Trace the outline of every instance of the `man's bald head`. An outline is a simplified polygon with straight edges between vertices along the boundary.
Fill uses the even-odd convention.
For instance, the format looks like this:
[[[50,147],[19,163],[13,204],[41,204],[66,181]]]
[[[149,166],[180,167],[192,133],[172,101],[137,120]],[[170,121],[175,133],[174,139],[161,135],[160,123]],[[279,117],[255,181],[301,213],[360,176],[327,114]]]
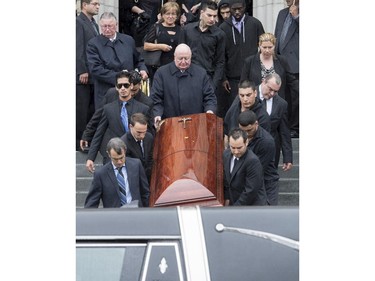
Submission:
[[[190,48],[188,45],[184,44],[180,44],[176,47],[174,55],[174,61],[177,68],[183,71],[189,68],[191,63],[191,57],[192,53]]]

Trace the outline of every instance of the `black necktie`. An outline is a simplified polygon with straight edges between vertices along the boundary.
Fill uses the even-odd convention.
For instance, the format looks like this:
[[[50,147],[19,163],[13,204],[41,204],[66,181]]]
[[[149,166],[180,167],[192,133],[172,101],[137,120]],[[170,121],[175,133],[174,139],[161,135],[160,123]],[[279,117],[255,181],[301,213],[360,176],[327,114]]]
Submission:
[[[137,140],[137,144],[138,144],[141,150],[142,154],[142,158],[144,158],[144,153],[142,145],[140,140]]]
[[[238,162],[238,158],[234,158],[233,165],[232,169],[231,169],[230,173],[232,173],[235,167]]]
[[[263,97],[262,104],[263,106],[266,111],[267,111],[267,100],[264,98]]]
[[[96,23],[94,18],[92,18],[91,23],[92,24],[95,31],[96,35],[99,35],[99,29],[97,23]]]

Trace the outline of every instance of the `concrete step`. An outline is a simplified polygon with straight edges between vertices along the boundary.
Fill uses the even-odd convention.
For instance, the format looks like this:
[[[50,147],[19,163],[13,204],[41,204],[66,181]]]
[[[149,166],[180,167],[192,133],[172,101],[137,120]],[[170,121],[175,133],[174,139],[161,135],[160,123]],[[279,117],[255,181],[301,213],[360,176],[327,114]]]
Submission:
[[[281,179],[283,178],[279,179],[279,193],[296,192],[298,193],[299,191],[299,179],[293,179],[287,178],[289,179]]]
[[[299,165],[299,151],[293,151],[293,166],[298,165]],[[279,166],[283,164],[283,157],[282,152],[280,155]]]
[[[82,208],[84,207],[84,203],[87,196],[87,192],[76,192],[76,208]]]
[[[294,178],[298,179],[299,177],[299,165],[293,165],[292,169],[288,171],[283,171],[281,165],[279,165],[278,171],[280,178]]]
[[[293,151],[299,151],[299,138],[292,138],[292,147]]]
[[[87,153],[82,153],[84,152],[77,151],[76,154],[76,164],[85,164],[87,159]],[[98,153],[95,161],[93,162],[96,163],[102,163],[102,157],[100,153]]]
[[[76,208],[84,208],[84,206],[85,200],[87,196],[87,192],[77,192],[76,195]],[[102,208],[102,203],[100,200],[99,208]]]
[[[89,189],[91,185],[92,181],[92,177],[77,177],[76,180],[76,192],[88,192]]]
[[[279,193],[279,200],[278,205],[281,206],[299,206],[299,197],[298,193]]]
[[[89,177],[91,178],[93,176],[86,168],[85,164],[76,164],[76,177]],[[96,170],[101,168],[104,165],[100,164],[96,164],[95,162],[95,168]]]

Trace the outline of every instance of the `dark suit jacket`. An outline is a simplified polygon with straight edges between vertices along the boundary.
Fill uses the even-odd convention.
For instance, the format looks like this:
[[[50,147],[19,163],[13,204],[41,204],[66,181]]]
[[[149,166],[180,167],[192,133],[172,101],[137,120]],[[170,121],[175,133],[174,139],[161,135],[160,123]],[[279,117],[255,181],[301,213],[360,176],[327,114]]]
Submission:
[[[83,73],[89,73],[89,71],[86,53],[86,47],[89,40],[93,38],[97,35],[93,26],[90,20],[84,13],[80,13],[76,18],[76,83],[80,85],[79,79],[79,75]],[[92,83],[90,75],[89,77],[89,82]]]
[[[160,67],[155,73],[150,96],[154,103],[153,112],[153,116],[161,116],[163,120],[165,118],[206,112],[211,109],[215,114],[216,110],[217,102],[213,87],[205,70],[201,67],[192,63],[190,67],[183,73],[176,67],[174,62]]]
[[[273,138],[269,132],[268,132],[260,126],[258,126],[258,129],[255,135],[248,145],[248,148],[252,150],[259,159],[261,163],[263,169],[264,181],[268,181],[272,180],[275,181],[279,179],[278,171],[274,164],[275,154],[275,143]]]
[[[241,112],[241,104],[238,95],[237,95],[228,111],[227,112],[224,119],[224,135],[228,135],[231,129],[238,127],[239,127],[238,118],[238,117]],[[271,128],[271,123],[270,118],[268,114],[264,108],[262,106],[257,96],[255,103],[250,110],[251,110],[257,115],[257,119],[260,126],[261,126],[265,129],[270,132]]]
[[[144,157],[143,157],[141,149],[134,138],[130,131],[121,137],[121,138],[125,143],[127,147],[126,154],[128,157],[140,159],[144,168],[148,181],[150,182],[153,160],[153,144],[154,138],[151,133],[147,132],[143,141]]]
[[[104,97],[102,101],[102,106],[95,111],[92,117],[86,126],[85,131],[84,131],[81,139],[86,141],[91,142],[96,131],[102,116],[103,112],[103,106],[112,102],[118,99],[118,93],[114,87],[108,90]],[[149,106],[149,110],[147,115],[146,115],[149,120],[148,127],[148,131],[154,135],[155,133],[153,123],[152,108],[153,104],[152,100],[148,97],[142,92],[140,92],[132,98],[134,99],[148,106]],[[129,119],[130,121],[130,116]]]
[[[290,67],[292,73],[299,73],[299,16],[297,19],[293,19],[291,25],[288,30],[285,40],[283,44],[279,46],[279,40],[277,40],[275,51],[279,54],[284,55],[287,59],[289,63]],[[280,38],[283,26],[286,18],[289,12],[289,8],[287,8],[280,10],[277,19],[275,29],[275,33],[276,38]]]
[[[281,87],[278,92],[281,97],[285,98],[287,91],[295,91],[299,92],[299,88],[298,81],[294,75],[292,74],[286,57],[278,55],[273,61],[274,65],[275,72],[281,77],[282,81]],[[260,55],[259,53],[255,55],[247,58],[246,59],[242,69],[241,80],[246,79],[252,81],[257,85],[261,84],[262,80],[261,71],[261,66]]]
[[[120,33],[116,33],[116,39],[113,43],[107,38],[102,35],[97,36],[89,41],[86,50],[90,73],[94,80],[95,94],[95,106],[96,110],[101,104],[101,101],[108,89],[115,86],[117,73],[125,69],[130,70],[137,68],[140,70],[148,71],[140,54],[136,49],[134,40],[131,36]]]
[[[272,100],[272,109],[270,117],[271,121],[271,134],[275,141],[276,147],[281,147],[283,155],[283,163],[293,163],[293,159],[292,144],[291,140],[289,123],[288,118],[288,105],[286,101],[279,96],[275,95]]]
[[[123,125],[121,119],[121,108],[122,106],[119,98],[111,103],[104,105],[103,110],[102,116],[100,122],[92,140],[88,154],[88,159],[94,161],[96,157],[98,151],[100,150],[103,157],[107,156],[106,155],[106,146],[109,140],[114,137],[120,137],[126,133]],[[140,112],[147,115],[149,108],[145,105],[131,98],[127,103],[126,107],[128,115],[128,119],[130,120],[130,116],[134,113]]]
[[[263,172],[261,164],[257,156],[252,151],[248,149],[238,162],[233,169],[232,173],[230,173],[230,163],[233,155],[228,147],[223,154],[224,176],[224,199],[230,199],[230,205],[265,205],[267,200],[266,193],[263,181]]]
[[[120,194],[119,187],[113,167],[112,162],[109,162],[95,172],[91,187],[87,196],[84,207],[87,208],[93,207],[98,208],[101,198],[104,208],[108,208],[121,207]],[[149,207],[149,197],[150,191],[146,176],[140,160],[127,157],[125,163],[128,179],[129,187],[133,200],[139,200],[139,207]]]

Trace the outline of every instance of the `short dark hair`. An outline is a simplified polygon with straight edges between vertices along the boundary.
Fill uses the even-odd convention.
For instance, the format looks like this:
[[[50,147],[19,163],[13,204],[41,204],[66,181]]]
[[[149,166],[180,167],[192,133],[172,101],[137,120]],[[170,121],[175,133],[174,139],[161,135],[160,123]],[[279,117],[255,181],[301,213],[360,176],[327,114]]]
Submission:
[[[243,130],[237,127],[238,128],[234,128],[229,132],[228,139],[229,140],[231,136],[234,140],[240,139],[238,138],[242,137],[244,142],[245,143],[248,137],[246,132]]]
[[[245,88],[250,88],[254,91],[256,90],[256,86],[254,82],[249,80],[241,80],[238,85],[238,88],[244,89]]]
[[[90,4],[92,0],[81,0],[80,3],[81,1],[80,6],[82,10],[83,4],[83,3]]]
[[[120,71],[120,72],[116,74],[116,85],[118,81],[121,78],[128,78],[128,79],[130,83],[131,72],[127,70],[124,70]]]
[[[209,9],[214,10],[218,10],[218,6],[216,2],[212,1],[206,1],[202,3],[200,10],[205,11],[203,10]]]
[[[246,110],[242,112],[241,112],[238,117],[238,121],[239,125],[243,126],[245,127],[249,125],[253,125],[257,120],[257,115],[251,110]]]
[[[122,139],[121,141],[121,138],[116,137],[111,139],[110,139],[108,143],[107,144],[107,152],[109,155],[112,148],[117,154],[121,154],[123,149],[125,153],[127,149],[126,145]]]
[[[130,119],[130,123],[133,127],[135,124],[135,123],[139,123],[143,125],[147,125],[148,123],[148,118],[142,113],[135,113],[133,114],[132,114]]]
[[[221,5],[219,5],[219,11],[221,11],[221,9],[226,8],[230,8],[229,3],[224,3]]]
[[[246,1],[244,0],[231,0],[230,2],[230,6],[232,6],[234,4],[242,4],[244,8],[245,6],[246,8]]]
[[[130,73],[129,82],[135,85],[140,83],[142,81],[142,77],[138,71],[134,70],[130,71]]]

